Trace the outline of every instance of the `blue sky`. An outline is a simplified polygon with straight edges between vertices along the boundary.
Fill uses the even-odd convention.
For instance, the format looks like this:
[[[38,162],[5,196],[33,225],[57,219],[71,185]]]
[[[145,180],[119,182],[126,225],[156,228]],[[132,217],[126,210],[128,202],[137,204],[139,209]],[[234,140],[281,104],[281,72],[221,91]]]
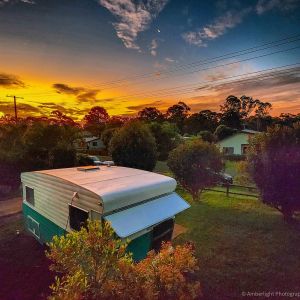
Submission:
[[[193,90],[183,93],[180,89],[174,93],[165,92],[155,96],[157,90],[168,89],[193,84],[201,86],[212,78],[219,79],[300,62],[300,44],[298,40],[259,52],[205,65],[210,70],[201,70],[190,68],[188,64],[249,48],[269,42],[300,34],[300,0],[221,0],[215,1],[139,0],[0,0],[0,113],[10,113],[11,105],[4,96],[9,92],[24,96],[24,114],[48,114],[51,109],[59,108],[78,118],[93,105],[102,105],[112,114],[133,114],[140,108],[151,105],[157,106],[163,110],[180,99],[190,104],[194,111],[207,108],[216,110],[228,94],[233,93],[239,96],[245,94],[272,102],[276,115],[282,111],[300,113],[300,103],[299,78],[299,70],[295,69],[292,78],[261,83],[257,89],[254,84],[244,85],[219,86],[198,92]],[[241,62],[236,61],[277,51],[283,52]],[[53,86],[58,83],[67,89],[56,90]],[[14,84],[14,77],[23,83],[22,85]],[[111,82],[121,78],[121,84],[116,85]],[[139,78],[138,74],[148,74],[147,78]],[[165,79],[164,73],[172,71]],[[215,67],[220,64],[228,64],[222,67]],[[80,97],[81,93],[87,97]]]

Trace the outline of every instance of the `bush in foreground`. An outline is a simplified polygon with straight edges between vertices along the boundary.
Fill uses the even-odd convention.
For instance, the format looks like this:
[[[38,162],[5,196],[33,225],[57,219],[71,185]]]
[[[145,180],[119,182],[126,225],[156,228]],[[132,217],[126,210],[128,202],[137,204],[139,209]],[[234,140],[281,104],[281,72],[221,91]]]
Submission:
[[[155,140],[153,136],[147,126],[140,122],[136,121],[127,124],[116,132],[113,136],[110,143],[110,151],[112,158],[116,165],[152,171],[155,166],[157,157]]]
[[[279,210],[283,214],[285,221],[291,221],[295,212],[300,210],[300,158],[300,125],[299,123],[291,127],[282,127],[278,126],[270,129],[265,133],[259,134],[251,140],[248,155],[249,168],[255,182],[261,193],[263,202]]]
[[[52,261],[51,269],[64,275],[57,277],[55,283],[51,286],[52,294],[48,299],[82,299],[164,299],[194,299],[200,297],[201,291],[199,282],[195,280],[194,272],[198,270],[197,260],[194,256],[194,247],[190,244],[173,247],[170,243],[163,244],[160,253],[150,252],[146,258],[138,263],[134,263],[131,255],[126,252],[127,243],[115,238],[113,230],[107,222],[102,225],[99,221],[89,221],[87,227],[77,232],[73,231],[62,237],[55,237],[49,245],[50,249],[46,254]]]
[[[183,187],[189,192],[190,192],[194,200],[198,200],[202,190],[215,184],[216,184],[219,178],[218,174],[222,169],[223,165],[220,152],[215,145],[201,140],[194,140],[180,145],[169,154],[168,165],[172,172],[174,173],[175,177]]]

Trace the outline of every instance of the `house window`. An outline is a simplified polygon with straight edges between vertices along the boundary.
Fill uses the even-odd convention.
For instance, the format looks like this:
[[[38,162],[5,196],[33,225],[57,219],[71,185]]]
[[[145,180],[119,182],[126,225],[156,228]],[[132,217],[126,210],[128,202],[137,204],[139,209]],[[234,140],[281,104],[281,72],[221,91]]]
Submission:
[[[234,154],[234,147],[223,147],[223,154],[226,155],[230,155]]]
[[[93,147],[94,146],[97,146],[97,142],[92,142]]]
[[[72,229],[77,230],[79,231],[81,227],[82,227],[86,226],[86,222],[89,216],[88,211],[86,211],[77,207],[70,205],[69,206],[69,210],[70,226]]]
[[[173,219],[169,219],[159,224],[153,228],[152,235],[152,249],[156,250],[154,251],[159,251],[160,248],[163,241],[167,241],[171,240],[174,226],[174,221]]]
[[[246,155],[247,153],[247,152],[249,145],[247,144],[242,144],[241,147],[241,151],[242,155]]]
[[[25,197],[27,198],[25,198],[27,202],[31,204],[33,207],[35,203],[34,198],[34,189],[31,188],[26,186],[25,191],[26,189],[26,193]]]

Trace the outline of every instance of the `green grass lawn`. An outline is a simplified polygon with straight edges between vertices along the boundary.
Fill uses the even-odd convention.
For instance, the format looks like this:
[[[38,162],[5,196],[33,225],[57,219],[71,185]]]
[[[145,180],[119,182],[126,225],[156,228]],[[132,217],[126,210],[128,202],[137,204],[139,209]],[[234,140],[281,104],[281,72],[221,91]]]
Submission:
[[[192,203],[190,195],[179,189],[178,193],[193,204],[191,208],[179,215],[175,222],[187,227],[188,231],[177,238],[176,243],[192,240],[196,245],[196,252],[200,265],[199,277],[203,288],[205,299],[242,299],[241,292],[270,291],[300,291],[300,231],[290,225],[284,224],[280,214],[256,200],[252,198],[233,196],[228,198],[223,194],[212,192],[204,192],[200,203]]]

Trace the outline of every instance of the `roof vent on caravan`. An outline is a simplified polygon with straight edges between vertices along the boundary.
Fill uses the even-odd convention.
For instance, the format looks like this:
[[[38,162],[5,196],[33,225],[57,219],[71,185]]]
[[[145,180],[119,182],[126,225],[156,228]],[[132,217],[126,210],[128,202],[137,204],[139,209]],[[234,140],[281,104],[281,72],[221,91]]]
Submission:
[[[88,172],[89,171],[94,171],[99,170],[101,169],[97,166],[81,166],[83,167],[78,167],[77,170],[80,171]]]

